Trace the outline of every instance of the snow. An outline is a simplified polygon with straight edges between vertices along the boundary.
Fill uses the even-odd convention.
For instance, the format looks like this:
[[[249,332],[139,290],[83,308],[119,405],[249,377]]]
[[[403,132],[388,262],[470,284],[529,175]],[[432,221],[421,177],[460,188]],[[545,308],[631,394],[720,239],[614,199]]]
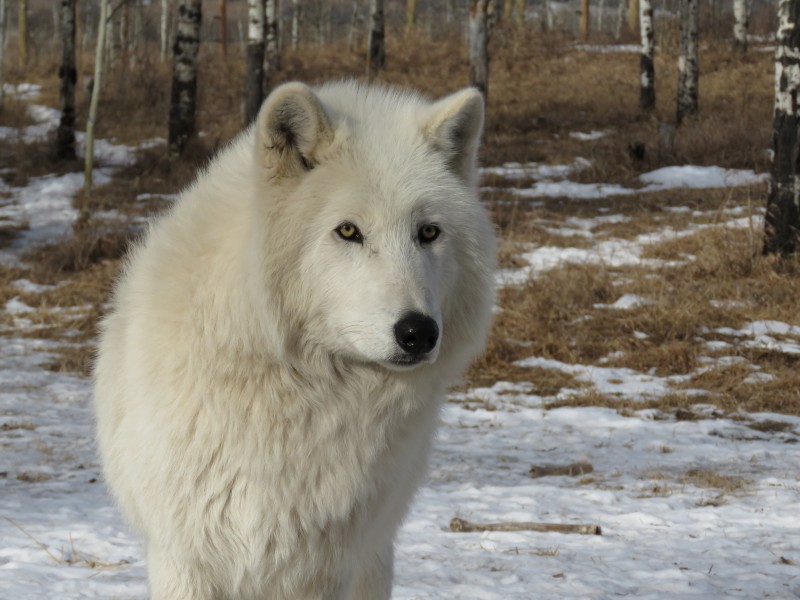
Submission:
[[[593,130],[587,133],[583,132],[570,132],[568,137],[582,141],[592,141],[606,137],[610,132],[606,130]]]
[[[714,166],[699,166],[686,165],[666,167],[641,175],[640,180],[644,183],[649,184],[649,189],[663,189],[686,188],[699,189],[740,186],[762,183],[768,180],[769,174],[756,174],[751,170],[744,170],[726,169]]]
[[[431,470],[397,539],[394,600],[527,600],[533,597],[601,600],[622,596],[640,599],[775,598],[800,597],[800,540],[796,510],[800,499],[800,418],[766,413],[723,419],[710,405],[695,406],[696,420],[679,420],[650,408],[624,416],[611,409],[596,407],[545,408],[548,403],[590,390],[633,401],[661,397],[689,377],[665,377],[629,369],[565,363],[541,356],[519,361],[520,368],[551,369],[570,375],[583,387],[551,397],[538,395],[533,383],[499,381],[490,387],[454,392],[444,410],[431,461]],[[16,600],[110,598],[147,599],[145,564],[141,546],[122,520],[104,488],[94,442],[90,381],[83,377],[46,368],[62,341],[39,340],[26,316],[34,310],[19,296],[12,296],[1,309],[15,324],[0,337],[0,517],[0,597]],[[24,251],[68,230],[75,213],[69,201],[81,183],[77,174],[33,178],[25,188],[5,188],[12,200],[0,208],[0,216],[25,221],[30,228],[0,254],[3,262],[17,261]],[[590,249],[535,247],[525,257],[532,265],[499,277],[504,284],[525,280],[554,265],[574,262],[669,265],[641,258],[647,244],[697,231],[700,226],[643,235],[630,240],[593,236],[593,229],[603,223],[624,223],[629,217],[611,214],[595,218],[567,218],[562,227],[594,242]],[[727,347],[742,344],[772,345],[789,354],[799,351],[800,326],[778,321],[752,321],[735,328],[707,330]],[[523,521],[601,525],[602,536],[526,532],[450,533],[447,525],[454,516],[478,522]],[[568,464],[589,461],[593,472],[577,477],[553,476],[532,479],[528,473],[532,466]],[[604,308],[626,311],[649,301],[644,297],[624,295]],[[26,297],[52,288],[19,278],[12,287]],[[761,431],[748,427],[754,419],[786,423],[782,431]],[[98,143],[99,152],[117,153],[107,164],[124,164],[129,152]],[[723,226],[749,227],[752,219],[723,214]],[[552,171],[540,164],[534,178],[566,177],[572,170]],[[661,173],[646,185],[678,185],[679,177]],[[524,165],[504,165],[506,178],[523,178]],[[742,358],[732,356],[701,361],[703,369]],[[707,483],[710,477],[722,478],[724,488]],[[765,381],[766,374],[753,372],[752,381]],[[34,93],[19,85],[13,90],[20,95]]]
[[[603,54],[608,53],[641,53],[642,49],[642,45],[632,44],[598,45],[592,45],[580,44],[575,46],[577,50],[592,53],[599,53]]]

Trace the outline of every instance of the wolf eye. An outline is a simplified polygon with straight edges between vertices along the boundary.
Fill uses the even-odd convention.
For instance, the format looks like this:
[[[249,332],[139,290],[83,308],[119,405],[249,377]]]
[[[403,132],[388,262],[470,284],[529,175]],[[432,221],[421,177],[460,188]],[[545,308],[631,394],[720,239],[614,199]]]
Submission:
[[[432,242],[438,238],[441,233],[441,231],[439,227],[433,224],[427,224],[419,228],[418,234],[418,238],[420,243],[424,244]]]
[[[359,243],[363,243],[363,238],[359,229],[353,224],[349,222],[344,222],[335,229],[337,235],[342,239],[349,242]]]

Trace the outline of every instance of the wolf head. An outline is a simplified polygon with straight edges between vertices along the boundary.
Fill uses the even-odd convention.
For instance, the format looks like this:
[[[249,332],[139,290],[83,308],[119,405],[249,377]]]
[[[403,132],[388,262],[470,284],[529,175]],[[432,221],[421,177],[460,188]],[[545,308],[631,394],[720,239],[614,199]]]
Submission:
[[[483,124],[483,101],[476,89],[463,90],[434,103],[398,90],[342,82],[314,89],[296,82],[278,87],[265,102],[255,123],[255,221],[263,251],[268,299],[278,310],[287,342],[301,352],[311,347],[349,359],[401,370],[432,362],[454,361],[459,369],[483,347],[490,317],[495,247],[493,231],[476,193],[475,161]]]

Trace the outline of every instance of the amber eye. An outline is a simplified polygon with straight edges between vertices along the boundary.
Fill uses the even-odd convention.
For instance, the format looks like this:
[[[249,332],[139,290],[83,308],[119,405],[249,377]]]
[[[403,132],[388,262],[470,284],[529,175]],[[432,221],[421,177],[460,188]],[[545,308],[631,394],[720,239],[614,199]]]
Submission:
[[[432,242],[438,238],[441,233],[441,231],[439,227],[433,224],[428,224],[421,227],[418,232],[418,238],[420,242],[424,244]]]
[[[361,233],[355,225],[349,222],[344,222],[336,228],[336,232],[340,238],[346,241],[357,243],[363,243],[363,238]]]

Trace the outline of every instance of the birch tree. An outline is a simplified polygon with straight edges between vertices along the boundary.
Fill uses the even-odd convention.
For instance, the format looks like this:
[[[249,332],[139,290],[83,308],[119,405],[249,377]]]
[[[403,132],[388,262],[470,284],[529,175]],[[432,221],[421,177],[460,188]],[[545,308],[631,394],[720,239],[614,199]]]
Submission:
[[[406,0],[406,10],[405,33],[407,34],[411,32],[415,26],[416,22],[417,0]]]
[[[680,49],[678,61],[677,121],[678,126],[688,116],[696,113],[698,109],[698,81],[699,77],[698,44],[699,0],[680,0],[679,18],[680,26]]]
[[[248,0],[248,32],[246,56],[245,85],[245,125],[254,122],[264,98],[264,90],[263,86],[264,74],[265,40],[265,25],[266,13],[265,0]]]
[[[28,30],[27,26],[28,0],[19,0],[18,7],[18,60],[20,70],[24,71],[27,65],[28,47]]]
[[[160,36],[160,58],[163,63],[166,59],[167,50],[168,44],[168,27],[170,8],[170,0],[161,0]]]
[[[482,94],[485,102],[488,95],[489,57],[488,52],[488,12],[490,0],[472,0],[469,22],[469,71],[470,85],[477,88]]]
[[[733,5],[734,15],[733,42],[734,48],[744,54],[747,49],[747,33],[749,17],[748,10],[748,4],[747,0],[734,0]]]
[[[188,142],[196,133],[197,70],[202,16],[202,0],[179,0],[176,38],[173,50],[173,69],[169,121],[168,146],[170,154],[174,156],[182,154]]]
[[[785,256],[797,252],[800,233],[800,152],[800,107],[797,101],[800,91],[800,0],[780,0],[778,8],[779,19],[775,69],[775,90],[771,174],[765,219],[765,244],[763,250],[765,254],[779,253]]]
[[[370,80],[374,78],[385,66],[385,43],[384,20],[384,5],[383,0],[371,0],[370,5],[370,12],[371,24],[368,43],[367,75]]]
[[[60,0],[60,25],[62,56],[59,72],[60,85],[59,90],[61,113],[56,139],[56,154],[59,159],[72,160],[76,158],[75,139],[75,87],[77,79],[76,58],[76,0]]]
[[[655,109],[656,97],[654,59],[655,35],[653,23],[653,11],[651,0],[640,0],[640,17],[641,49],[640,69],[641,73],[640,96],[640,106],[643,110],[650,111]]]
[[[220,46],[221,54],[225,57],[227,49],[227,0],[219,0],[219,28]]]
[[[6,0],[0,0],[0,111],[1,113],[4,107],[5,93],[4,87],[5,79],[5,54],[6,32],[7,4]]]
[[[301,12],[302,8],[300,0],[292,0],[292,19],[291,42],[292,50],[296,52],[299,42],[300,26]]]
[[[280,69],[279,23],[279,9],[278,0],[266,0],[265,41],[266,39],[266,57],[267,63],[264,76],[267,82],[271,82],[273,74]]]
[[[96,122],[104,68],[106,37],[108,26],[108,6],[109,0],[100,0],[100,13],[97,30],[97,40],[95,58],[94,76],[90,106],[86,128],[85,149],[84,194],[85,202],[81,209],[80,221],[85,222],[89,218],[87,201],[91,193],[93,172],[93,162],[94,130]]]

